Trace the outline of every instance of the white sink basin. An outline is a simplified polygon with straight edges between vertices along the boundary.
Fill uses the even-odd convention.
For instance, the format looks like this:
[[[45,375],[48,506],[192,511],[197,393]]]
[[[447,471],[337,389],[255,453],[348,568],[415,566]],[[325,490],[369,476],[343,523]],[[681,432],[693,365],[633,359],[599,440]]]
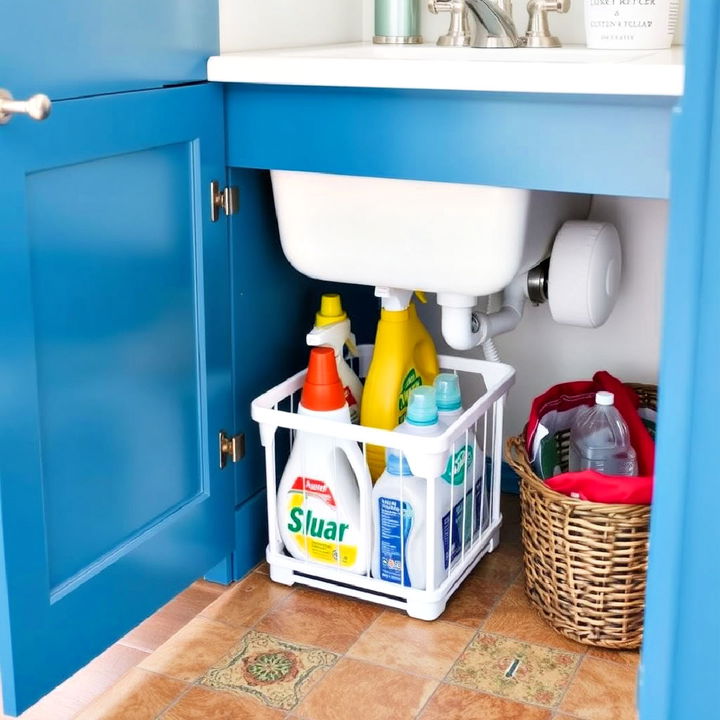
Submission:
[[[310,277],[330,281],[477,296],[484,296],[503,290],[516,275],[533,267],[547,256],[555,235],[565,220],[587,218],[590,196],[460,184],[359,177],[273,170],[272,180],[283,251],[293,266]]]

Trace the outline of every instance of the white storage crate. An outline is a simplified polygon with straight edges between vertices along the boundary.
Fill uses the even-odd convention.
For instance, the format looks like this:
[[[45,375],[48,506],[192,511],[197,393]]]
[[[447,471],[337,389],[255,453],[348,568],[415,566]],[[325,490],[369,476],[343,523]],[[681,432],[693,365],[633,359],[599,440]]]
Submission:
[[[259,423],[261,441],[265,450],[269,539],[266,555],[272,580],[287,585],[298,583],[403,609],[412,617],[428,620],[436,619],[444,610],[448,599],[482,557],[497,547],[502,519],[499,508],[504,398],[514,381],[514,369],[508,365],[452,356],[439,356],[441,371],[459,374],[467,411],[441,434],[433,437],[420,437],[299,415],[295,413],[306,374],[305,369],[252,401],[252,418]],[[420,589],[397,583],[372,577],[369,569],[364,576],[339,567],[339,552],[337,566],[293,557],[286,553],[279,530],[277,487],[297,430],[356,441],[365,450],[368,444],[399,449],[406,457],[414,475],[427,479],[427,513],[426,588]],[[444,560],[449,567],[446,577],[438,586],[434,585],[436,552],[433,544],[438,532],[436,512],[438,481],[456,444],[466,444],[474,432],[480,455],[484,457],[474,477],[482,476],[479,518],[476,512],[476,482],[466,474],[462,486],[451,485],[451,508],[470,494],[471,531],[460,530],[460,547],[455,546],[456,557],[449,563],[452,546]],[[372,345],[359,347],[358,374],[365,378],[372,354]],[[470,405],[469,389],[484,386],[481,396]],[[372,546],[372,537],[367,537],[368,548]]]

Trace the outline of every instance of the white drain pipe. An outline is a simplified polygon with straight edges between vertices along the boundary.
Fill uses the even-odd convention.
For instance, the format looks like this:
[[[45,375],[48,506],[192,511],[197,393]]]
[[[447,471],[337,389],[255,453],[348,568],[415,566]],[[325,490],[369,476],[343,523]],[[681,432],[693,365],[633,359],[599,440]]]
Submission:
[[[437,300],[442,312],[441,321],[442,335],[450,347],[463,351],[482,345],[497,335],[508,332],[516,328],[521,319],[526,298],[527,272],[515,278],[503,292],[501,309],[497,312],[488,314],[475,311],[478,301],[476,297],[454,293],[438,293]]]

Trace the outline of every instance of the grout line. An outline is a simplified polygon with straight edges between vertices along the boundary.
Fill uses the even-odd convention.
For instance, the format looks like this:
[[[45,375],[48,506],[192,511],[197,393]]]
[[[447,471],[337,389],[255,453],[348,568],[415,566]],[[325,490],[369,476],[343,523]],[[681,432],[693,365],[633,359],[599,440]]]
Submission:
[[[508,586],[504,592],[499,595],[496,601],[466,647],[461,653],[441,682],[446,684],[481,693],[494,697],[521,703],[553,712],[557,710],[575,677],[587,651],[579,652],[557,648],[547,645],[488,631],[483,629],[485,624],[512,589],[523,571],[522,566],[513,580]],[[575,655],[578,659],[577,664],[567,683],[566,687],[557,703],[550,706],[536,704],[531,702],[514,700],[501,695],[497,695],[487,690],[479,690],[452,681],[448,679],[458,661],[476,639],[480,633],[539,647]]]
[[[442,682],[449,686],[456,687],[478,694],[500,699],[506,701],[537,708],[553,713],[558,712],[564,712],[559,710],[557,706],[553,705],[542,705],[526,700],[520,700],[506,696],[496,694],[486,689],[481,690],[473,687],[456,682],[446,680]]]
[[[536,642],[525,639],[507,635],[502,633],[485,630],[481,629],[478,631],[491,636],[524,644],[536,647],[573,655],[583,658],[587,655],[587,650],[578,651],[555,647],[546,643]]]
[[[183,697],[192,689],[193,685],[191,684],[186,688],[173,700],[167,705],[155,716],[156,720],[160,718],[168,711],[173,707],[176,706],[181,699]]]
[[[420,719],[427,709],[434,696],[435,696],[443,685],[441,680],[436,686],[426,701],[415,716],[415,720],[420,720]]]
[[[590,654],[589,650],[585,652],[589,658],[600,662],[609,664],[615,667],[623,667],[629,670],[634,670],[636,675],[639,669],[639,665],[632,665],[614,660],[602,657],[595,656]],[[599,649],[605,649],[604,647]]]
[[[115,642],[114,645],[120,645],[125,648],[145,653],[147,655],[151,654],[155,650],[151,651],[147,650],[148,649],[138,647],[129,643],[125,642],[122,639]]]
[[[573,672],[570,676],[568,680],[567,684],[558,701],[553,707],[554,707],[556,711],[559,711],[561,706],[567,695],[577,676],[587,654],[587,649],[585,653],[581,656]]]

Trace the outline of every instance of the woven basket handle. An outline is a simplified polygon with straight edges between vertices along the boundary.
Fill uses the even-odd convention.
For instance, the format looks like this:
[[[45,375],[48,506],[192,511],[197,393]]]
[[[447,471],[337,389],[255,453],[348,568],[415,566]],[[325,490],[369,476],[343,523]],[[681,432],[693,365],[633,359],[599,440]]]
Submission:
[[[506,440],[505,449],[505,459],[514,470],[521,476],[526,473],[533,471],[527,463],[524,445],[524,440],[522,435],[518,436],[510,437]]]

